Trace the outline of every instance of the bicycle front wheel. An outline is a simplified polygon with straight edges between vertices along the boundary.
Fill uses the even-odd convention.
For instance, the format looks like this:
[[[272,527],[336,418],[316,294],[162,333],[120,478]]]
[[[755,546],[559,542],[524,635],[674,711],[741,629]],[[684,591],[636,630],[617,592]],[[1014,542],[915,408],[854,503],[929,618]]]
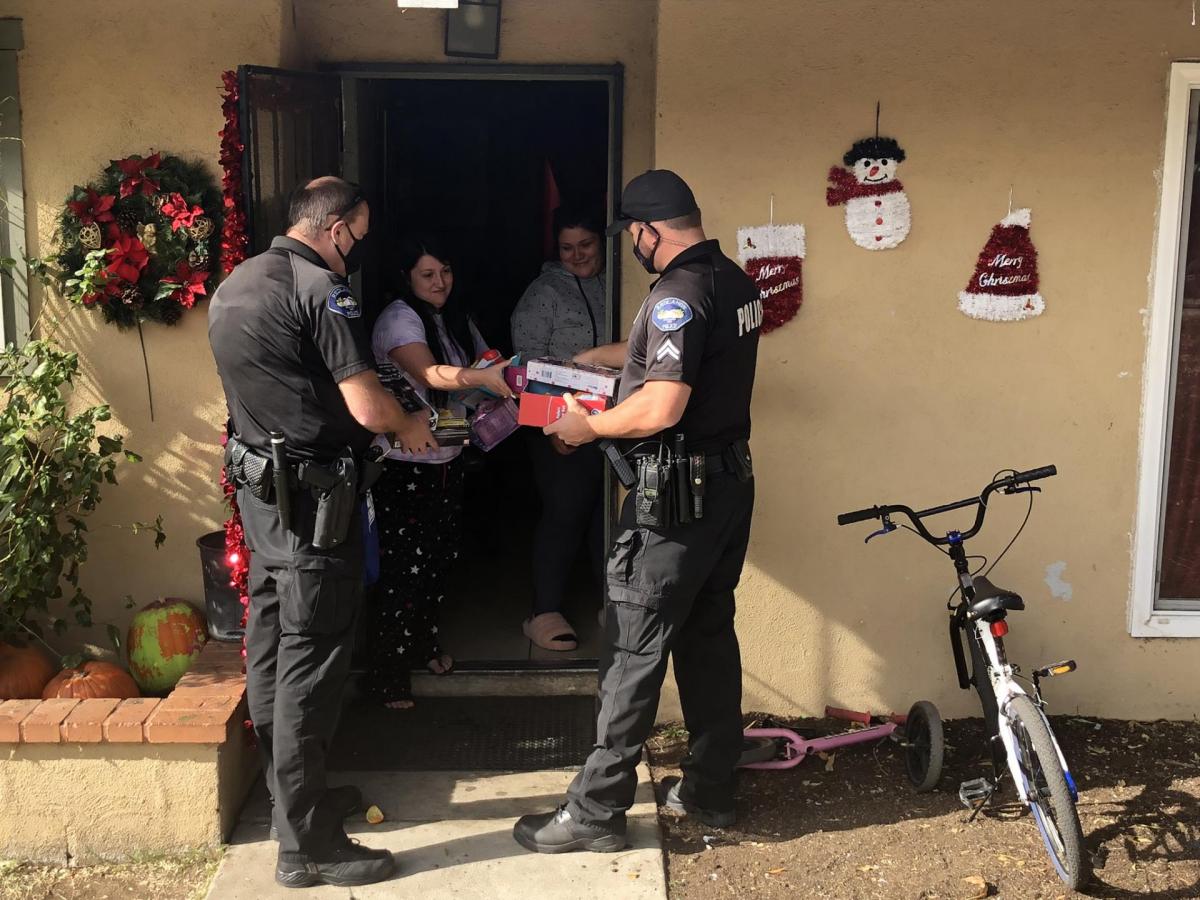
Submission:
[[[1013,734],[1018,766],[1025,780],[1029,801],[1036,823],[1059,877],[1073,890],[1079,890],[1087,881],[1091,872],[1084,852],[1082,832],[1075,803],[1047,723],[1031,699],[1025,695],[1012,698],[1009,710],[1009,721]]]

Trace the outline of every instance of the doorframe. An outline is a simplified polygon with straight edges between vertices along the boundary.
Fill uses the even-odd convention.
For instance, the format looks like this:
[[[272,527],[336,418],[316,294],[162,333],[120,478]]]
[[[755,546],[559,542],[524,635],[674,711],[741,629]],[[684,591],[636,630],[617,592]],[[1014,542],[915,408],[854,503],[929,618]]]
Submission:
[[[1200,62],[1174,62],[1170,68],[1163,165],[1150,303],[1147,350],[1144,368],[1140,464],[1133,567],[1128,627],[1133,637],[1200,637],[1200,611],[1156,609],[1162,541],[1180,319],[1182,271],[1186,261],[1186,233],[1190,210],[1184,206],[1193,182],[1190,163],[1194,158],[1200,115],[1192,115],[1200,92]]]
[[[340,75],[342,80],[343,138],[343,175],[350,181],[360,180],[358,133],[358,80],[500,81],[601,82],[608,86],[608,208],[606,212],[610,220],[615,217],[622,183],[624,65],[619,64],[603,65],[557,65],[405,63],[343,63],[321,66],[320,71]],[[607,250],[606,277],[606,328],[609,341],[619,341],[621,324],[619,299],[621,239],[606,236]]]
[[[359,82],[367,80],[565,82],[602,82],[608,86],[608,155],[607,214],[609,222],[616,218],[622,184],[624,66],[620,64],[600,65],[557,65],[406,63],[341,63],[321,65],[317,71],[340,76],[342,85],[343,151],[342,165],[343,177],[351,181],[360,181],[358,127]],[[484,672],[497,671],[595,671],[599,660],[577,658],[560,661],[497,660],[461,661],[458,668]],[[605,236],[607,249],[606,320],[607,339],[611,342],[621,341],[621,312],[619,298],[621,236]],[[604,520],[604,538],[606,546],[611,546],[616,518],[616,482],[610,466],[604,465],[604,495],[607,499]],[[362,285],[352,281],[355,290],[359,291]]]

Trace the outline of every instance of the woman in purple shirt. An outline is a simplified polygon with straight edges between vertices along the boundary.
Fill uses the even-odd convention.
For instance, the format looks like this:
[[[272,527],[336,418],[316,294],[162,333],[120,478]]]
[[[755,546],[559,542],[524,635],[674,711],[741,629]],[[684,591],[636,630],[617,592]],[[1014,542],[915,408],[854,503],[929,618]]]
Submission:
[[[396,450],[387,455],[383,475],[372,489],[380,539],[380,572],[369,635],[367,672],[363,687],[391,708],[412,707],[411,668],[422,664],[436,675],[450,674],[454,660],[442,651],[438,634],[439,613],[450,568],[458,556],[463,484],[462,447],[444,447],[416,457]],[[503,398],[511,395],[502,373],[503,365],[473,370],[470,365],[488,348],[455,293],[450,251],[431,236],[412,236],[399,241],[392,258],[400,276],[399,296],[380,313],[371,335],[380,380],[393,387],[403,378],[434,407],[462,416],[461,393],[482,387]]]

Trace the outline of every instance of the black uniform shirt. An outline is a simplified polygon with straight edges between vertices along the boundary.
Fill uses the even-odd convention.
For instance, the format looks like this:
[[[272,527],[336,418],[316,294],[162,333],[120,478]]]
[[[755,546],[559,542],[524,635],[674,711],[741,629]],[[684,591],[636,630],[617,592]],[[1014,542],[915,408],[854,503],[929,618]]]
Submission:
[[[732,261],[722,253],[717,240],[708,240],[686,249],[673,260],[653,286],[632,327],[618,401],[625,400],[650,380],[681,381],[693,389],[680,423],[674,428],[685,436],[689,450],[713,452],[750,435],[750,408],[762,311],[757,285]]]
[[[243,262],[221,283],[209,306],[209,337],[238,439],[265,454],[269,452],[269,431],[281,431],[285,437],[289,456],[327,463],[348,447],[361,454],[368,447],[372,435],[352,417],[337,385],[339,381],[373,367],[370,343],[358,305],[344,277],[332,272],[314,250],[292,238],[276,237],[269,250]]]

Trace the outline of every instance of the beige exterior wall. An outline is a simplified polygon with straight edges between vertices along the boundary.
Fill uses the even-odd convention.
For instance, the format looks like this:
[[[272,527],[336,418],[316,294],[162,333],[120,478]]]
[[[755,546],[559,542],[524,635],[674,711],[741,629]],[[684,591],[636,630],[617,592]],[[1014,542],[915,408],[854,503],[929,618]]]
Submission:
[[[218,179],[221,73],[240,64],[300,66],[339,60],[445,62],[440,11],[399,11],[390,0],[368,3],[334,0],[206,0],[202,3],[132,1],[119,14],[92,0],[2,0],[0,14],[24,19],[25,50],[19,56],[30,254],[49,254],[56,215],[73,184],[86,182],[114,157],[156,149],[205,160]],[[145,331],[157,416],[150,422],[138,335],[104,325],[99,316],[75,310],[66,318],[65,337],[80,352],[85,376],[77,396],[81,403],[110,403],[114,412],[113,430],[126,434],[128,446],[144,455],[144,464],[123,466],[121,488],[109,490],[93,524],[84,584],[95,600],[97,620],[127,624],[122,598],[131,593],[140,605],[164,594],[204,602],[195,538],[220,526],[225,515],[217,483],[225,405],[207,341],[204,304],[171,329],[150,324]],[[505,5],[501,63],[622,63],[626,66],[625,168],[642,171],[650,164],[653,130],[654,4],[637,0],[515,0]],[[147,539],[101,525],[152,519],[162,513],[169,541],[157,552]],[[102,630],[93,639],[104,645]]]
[[[112,159],[153,148],[204,161],[218,181],[221,73],[242,63],[279,65],[286,31],[281,1],[205,0],[204,4],[135,0],[116,15],[111,7],[88,0],[5,0],[0,13],[23,18],[25,48],[19,56],[26,195],[30,231],[29,252],[36,256],[50,253],[56,216],[72,185],[88,182]],[[140,606],[162,595],[181,596],[203,604],[196,537],[221,525],[223,509],[217,482],[220,425],[225,418],[223,398],[207,341],[204,305],[170,329],[151,324],[144,330],[154,393],[155,421],[150,420],[138,335],[103,324],[100,316],[72,309],[61,334],[80,353],[83,377],[76,395],[80,403],[109,403],[113,410],[112,430],[126,434],[128,447],[144,455],[143,464],[121,466],[121,487],[108,490],[90,531],[90,558],[83,571],[83,583],[96,601],[96,619],[128,623],[121,597],[131,593]],[[153,519],[162,513],[169,541],[157,552],[149,539],[103,525]],[[107,646],[100,628],[92,639]]]
[[[500,63],[625,64],[624,168],[627,178],[653,163],[678,169],[694,184],[711,232],[731,248],[738,225],[763,223],[773,193],[776,221],[801,221],[809,228],[804,307],[796,322],[763,340],[755,413],[759,495],[754,536],[740,600],[748,708],[813,712],[825,704],[900,708],[926,695],[957,716],[975,709],[953,682],[941,605],[951,586],[945,562],[906,534],[863,548],[864,527],[837,529],[835,513],[879,501],[929,504],[968,495],[1000,467],[1059,464],[1024,537],[995,574],[1024,592],[1031,610],[1014,618],[1013,656],[1028,665],[1075,655],[1082,670],[1051,689],[1055,709],[1121,716],[1193,716],[1200,700],[1193,641],[1135,641],[1126,632],[1147,288],[1155,224],[1168,63],[1200,54],[1187,0],[1013,0],[999,17],[974,4],[912,0],[883,11],[866,0],[506,0]],[[0,13],[24,18],[26,47],[19,57],[31,254],[46,253],[57,209],[73,183],[91,178],[110,158],[152,147],[206,159],[217,177],[220,72],[235,65],[354,61],[443,62],[441,14],[344,0],[207,0],[203,4],[127,2],[120,16],[89,0],[5,0]],[[194,539],[220,524],[217,434],[225,412],[200,310],[175,327],[146,330],[157,417],[149,421],[137,337],[75,312],[66,331],[84,359],[83,401],[112,403],[116,427],[145,458],[109,493],[94,527],[85,583],[98,601],[97,617],[125,623],[122,595],[202,597]],[[841,211],[824,205],[825,174],[855,139],[870,134],[875,100],[883,103],[883,130],[899,139],[910,155],[899,171],[913,204],[913,235],[896,251],[869,255],[845,236]],[[1031,205],[1048,313],[1032,322],[997,326],[966,319],[954,307],[990,228],[1006,211],[1010,184],[1016,205]],[[1011,499],[998,505],[978,550],[995,554],[1018,524],[1024,507]],[[150,518],[163,513],[170,538],[163,549],[98,524]],[[1043,580],[1055,562],[1065,562],[1073,600],[1055,600]],[[625,265],[622,303],[635,309],[647,280]]]
[[[973,494],[1000,468],[1058,464],[1062,475],[1046,483],[1025,535],[993,575],[1022,592],[1030,608],[1012,618],[1011,656],[1026,667],[1074,655],[1081,670],[1048,688],[1053,710],[1127,717],[1194,717],[1200,704],[1196,640],[1133,640],[1127,627],[1148,284],[1157,211],[1169,62],[1200,56],[1200,36],[1185,0],[1018,0],[997,6],[915,0],[883,7],[866,0],[661,0],[659,15],[656,165],[677,168],[694,186],[711,232],[731,248],[737,226],[764,223],[774,193],[776,222],[804,222],[808,232],[804,307],[795,321],[762,341],[754,411],[758,496],[749,563],[739,597],[747,709],[816,712],[825,704],[898,710],[927,696],[952,715],[978,714],[976,701],[956,688],[946,634],[944,603],[954,583],[950,563],[904,532],[864,547],[867,525],[838,529],[835,514],[879,502],[928,506]],[[856,247],[845,234],[842,209],[824,205],[825,175],[854,140],[872,134],[876,99],[882,101],[882,132],[897,137],[909,155],[898,171],[914,209],[911,237],[896,250],[871,254]],[[1007,211],[1010,185],[1015,205],[1030,206],[1047,310],[1043,317],[1014,325],[969,320],[954,308],[991,228]],[[1023,498],[1000,498],[974,551],[996,555],[1025,513]],[[1055,599],[1043,579],[1061,561],[1074,598]]]

